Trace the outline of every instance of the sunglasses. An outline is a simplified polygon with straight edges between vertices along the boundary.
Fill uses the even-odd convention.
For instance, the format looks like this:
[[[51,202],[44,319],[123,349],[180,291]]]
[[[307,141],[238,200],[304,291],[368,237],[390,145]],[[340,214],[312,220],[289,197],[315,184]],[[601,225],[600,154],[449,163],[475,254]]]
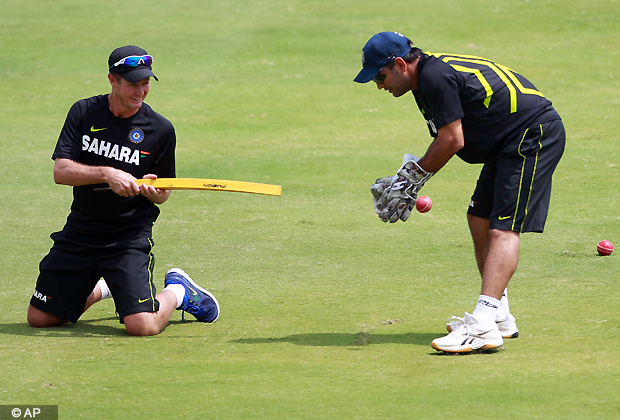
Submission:
[[[386,75],[378,74],[374,79],[373,77],[372,81],[378,84],[380,83],[384,83],[386,76]],[[390,63],[395,60],[396,56],[396,52],[397,52],[399,48],[397,47],[387,59],[387,63],[386,64]],[[383,68],[379,71],[380,73],[383,69]]]
[[[386,76],[385,74],[379,74],[374,78],[373,77],[372,81],[378,84],[384,83]]]
[[[149,55],[145,55],[143,56],[129,56],[124,58],[113,64],[110,68],[111,69],[114,67],[121,66],[136,67],[141,64],[146,66],[150,66],[153,61],[153,57]]]

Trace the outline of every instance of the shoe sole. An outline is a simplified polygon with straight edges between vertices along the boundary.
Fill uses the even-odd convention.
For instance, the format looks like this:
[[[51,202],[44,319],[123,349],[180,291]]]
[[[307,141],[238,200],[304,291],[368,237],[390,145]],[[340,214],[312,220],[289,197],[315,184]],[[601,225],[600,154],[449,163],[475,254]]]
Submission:
[[[517,331],[511,334],[503,335],[502,334],[502,338],[505,339],[509,339],[518,338],[519,336],[519,332]],[[450,333],[452,332],[452,328],[448,325],[447,324],[446,328],[449,334]]]
[[[478,349],[474,349],[470,347],[454,350],[449,350],[440,348],[435,342],[431,343],[431,347],[436,350],[441,352],[453,354],[473,353],[480,352],[489,352],[501,349],[502,345],[495,346],[495,345],[488,344]]]
[[[171,268],[166,274],[173,272],[179,274],[185,278],[194,287],[204,293],[208,295],[214,301],[218,311],[217,316],[214,320],[210,321],[206,321],[206,323],[212,323],[216,322],[219,318],[220,314],[220,308],[219,303],[213,294],[212,294],[207,290],[201,287],[194,282],[189,275],[179,268]]]

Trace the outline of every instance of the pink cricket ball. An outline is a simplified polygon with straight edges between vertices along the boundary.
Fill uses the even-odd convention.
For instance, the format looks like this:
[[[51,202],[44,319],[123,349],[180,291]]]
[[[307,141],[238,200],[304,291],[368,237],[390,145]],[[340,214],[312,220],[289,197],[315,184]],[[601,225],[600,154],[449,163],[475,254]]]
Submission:
[[[602,240],[604,241],[599,242],[597,246],[597,250],[599,254],[603,256],[607,256],[611,254],[613,251],[613,245],[610,241],[606,240]]]
[[[432,201],[429,197],[425,196],[420,196],[416,201],[416,207],[417,211],[421,213],[425,213],[431,210],[432,206]]]

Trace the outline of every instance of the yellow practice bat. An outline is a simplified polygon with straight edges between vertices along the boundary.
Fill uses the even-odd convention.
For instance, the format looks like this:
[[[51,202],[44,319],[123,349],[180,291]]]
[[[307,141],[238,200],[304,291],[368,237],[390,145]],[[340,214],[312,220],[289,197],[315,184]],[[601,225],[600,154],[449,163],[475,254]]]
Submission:
[[[137,179],[136,181],[139,185],[144,184],[151,185],[158,189],[173,190],[182,190],[186,189],[195,190],[207,190],[224,191],[239,192],[268,195],[280,196],[282,187],[277,185],[238,181],[210,179],[188,178],[159,178],[157,179]]]

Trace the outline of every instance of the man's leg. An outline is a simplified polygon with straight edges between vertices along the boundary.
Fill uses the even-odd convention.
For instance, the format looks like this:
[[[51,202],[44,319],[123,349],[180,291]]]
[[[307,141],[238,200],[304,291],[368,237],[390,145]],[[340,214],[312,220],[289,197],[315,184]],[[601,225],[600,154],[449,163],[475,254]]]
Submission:
[[[219,318],[220,309],[216,298],[207,290],[199,286],[181,269],[173,268],[166,273],[164,290],[155,296],[159,304],[157,312],[139,312],[127,315],[123,319],[127,331],[130,335],[139,336],[150,336],[159,334],[165,329],[175,309],[190,313],[200,322],[213,323]]]
[[[177,297],[170,291],[165,290],[155,296],[160,303],[159,311],[155,312],[144,312],[126,316],[124,321],[127,331],[130,335],[143,336],[157,335],[164,329],[177,305]],[[64,324],[70,321],[45,312],[29,305],[27,318],[30,326],[40,328],[51,327]],[[88,298],[84,311],[97,302],[101,300],[102,293],[97,285]]]
[[[468,221],[474,244],[475,253],[476,259],[481,276],[484,280],[484,270],[489,252],[492,234],[495,232],[489,229],[489,219],[468,215]],[[504,288],[496,313],[496,321],[504,338],[517,338],[519,334],[515,320],[510,311],[508,300],[507,288]],[[508,264],[512,258],[516,258],[512,263],[515,270],[518,260],[518,241],[516,244],[516,251],[500,252],[500,262]],[[497,269],[492,267],[495,263],[491,262],[490,271],[497,271]],[[483,293],[481,290],[481,294],[492,293],[485,287]]]
[[[154,297],[159,301],[159,310],[156,312],[143,312],[130,315],[124,317],[124,321],[127,332],[131,335],[136,336],[149,336],[156,335],[162,332],[167,325],[174,311],[178,305],[178,299],[174,292],[170,290],[164,290]],[[56,326],[64,324],[70,321],[57,316],[42,311],[30,305],[28,309],[28,322],[31,327],[43,328]],[[86,303],[84,311],[102,299],[102,293],[98,284],[89,296]]]
[[[489,219],[474,216],[468,214],[468,222],[474,245],[475,256],[481,277],[483,277],[484,269],[489,252],[489,248],[491,240],[490,223]],[[510,312],[508,303],[507,290],[505,289],[502,294],[500,310],[501,314],[499,314],[498,319],[504,319],[510,315]]]
[[[481,276],[483,275],[486,260],[489,250],[490,237],[489,233],[490,219],[479,217],[467,214],[468,222],[474,245],[475,256],[478,268]]]
[[[158,312],[143,312],[129,315],[124,318],[126,329],[130,335],[141,336],[145,336],[156,335],[163,331],[177,306],[177,298],[174,293],[169,290],[165,290],[155,296],[160,304]],[[27,319],[30,326],[40,328],[51,327],[64,324],[70,321],[38,309],[29,304]],[[100,301],[102,297],[102,292],[99,285],[96,285],[87,300],[84,311],[94,304]]]
[[[31,327],[42,328],[57,326],[67,323],[69,321],[55,315],[50,314],[39,309],[31,305],[29,305],[27,316],[27,321]],[[101,300],[102,296],[102,292],[97,284],[90,294],[85,305],[84,312],[95,303]]]
[[[36,328],[43,328],[61,325],[67,323],[69,321],[57,316],[50,314],[39,309],[29,304],[27,315],[27,319],[29,326]]]
[[[517,232],[492,229],[488,232],[490,237],[488,251],[482,275],[482,285],[481,294],[500,300],[512,276],[516,270],[518,264],[519,254],[519,235]]]
[[[127,331],[130,335],[137,336],[149,336],[156,335],[162,332],[167,325],[173,313],[177,306],[177,298],[173,292],[169,290],[163,290],[154,297],[159,301],[159,310],[156,312],[141,312],[125,316],[123,320]]]
[[[468,221],[474,244],[475,255],[479,271],[482,277],[482,294],[493,297],[499,300],[502,296],[507,285],[510,279],[516,270],[518,262],[519,250],[519,234],[511,231],[505,231],[494,229],[489,229],[489,219],[468,215]],[[505,284],[498,296],[497,289],[502,286],[500,284]]]
[[[519,233],[495,229],[489,229],[489,219],[468,215],[468,219],[474,243],[476,259],[482,278],[481,294],[473,314],[465,313],[464,318],[459,318],[447,324],[450,335],[433,340],[431,346],[437,350],[448,352],[468,352],[479,349],[488,350],[499,348],[503,343],[504,332],[500,330],[500,326],[497,322],[497,312],[500,302],[509,282],[517,267],[519,251]],[[510,334],[506,336],[517,336],[517,335]]]

